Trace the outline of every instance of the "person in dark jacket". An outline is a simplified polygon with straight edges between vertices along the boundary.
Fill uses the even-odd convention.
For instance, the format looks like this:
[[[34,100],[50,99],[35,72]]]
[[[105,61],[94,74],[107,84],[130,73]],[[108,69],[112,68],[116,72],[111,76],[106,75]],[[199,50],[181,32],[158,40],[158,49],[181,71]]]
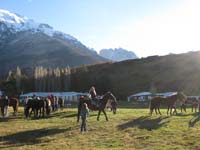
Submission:
[[[81,127],[81,133],[88,131],[86,129],[86,119],[89,115],[89,111],[88,107],[86,103],[83,103],[82,108],[80,114],[82,120]]]

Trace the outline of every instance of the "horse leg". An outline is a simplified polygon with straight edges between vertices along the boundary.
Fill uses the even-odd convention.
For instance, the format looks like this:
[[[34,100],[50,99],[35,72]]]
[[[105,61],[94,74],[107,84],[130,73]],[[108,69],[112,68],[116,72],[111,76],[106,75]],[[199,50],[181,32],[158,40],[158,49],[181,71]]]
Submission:
[[[113,108],[113,114],[116,114],[116,108]]]
[[[99,121],[100,113],[101,115],[101,110],[99,110],[97,118],[97,121]]]
[[[168,115],[169,110],[169,106],[168,104],[167,115]]]
[[[183,108],[184,112],[186,112],[186,104],[183,104],[181,107],[181,113]]]
[[[14,105],[13,108],[13,115],[16,116],[16,109]]]
[[[4,116],[4,107],[1,107],[1,112],[3,118]]]
[[[198,110],[199,108],[198,112],[200,112],[200,105],[198,103]]]
[[[181,112],[182,114],[183,105],[182,103],[181,108]]]
[[[175,106],[173,107],[174,109],[173,115],[175,112],[177,116],[177,114],[176,107]]]
[[[29,117],[31,117],[32,113],[34,112],[34,115],[35,115],[35,110],[32,107],[30,112]],[[29,110],[28,110],[29,111]],[[29,112],[28,113],[29,113]]]
[[[171,105],[170,110],[170,115],[172,115],[172,111],[173,107]]]
[[[43,106],[42,111],[42,116],[44,119],[45,110],[45,106]]]
[[[103,112],[106,119],[107,122],[108,120],[108,118],[106,113],[105,110],[102,110],[102,112]]]
[[[39,117],[42,117],[42,108],[40,108],[39,111]]]
[[[162,115],[160,111],[160,108],[158,106],[158,111],[160,115]]]
[[[155,106],[155,112],[157,116],[157,108]]]
[[[192,105],[192,113],[193,111],[193,103]]]

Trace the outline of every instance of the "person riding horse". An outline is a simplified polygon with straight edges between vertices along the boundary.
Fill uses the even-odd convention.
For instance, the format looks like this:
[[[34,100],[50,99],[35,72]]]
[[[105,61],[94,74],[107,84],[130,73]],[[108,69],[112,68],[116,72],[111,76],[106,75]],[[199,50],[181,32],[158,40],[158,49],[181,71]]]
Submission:
[[[99,100],[100,100],[98,96],[97,98],[97,94],[94,86],[92,86],[89,91],[90,96],[91,94],[91,99],[93,103],[94,104],[98,106],[99,104]]]

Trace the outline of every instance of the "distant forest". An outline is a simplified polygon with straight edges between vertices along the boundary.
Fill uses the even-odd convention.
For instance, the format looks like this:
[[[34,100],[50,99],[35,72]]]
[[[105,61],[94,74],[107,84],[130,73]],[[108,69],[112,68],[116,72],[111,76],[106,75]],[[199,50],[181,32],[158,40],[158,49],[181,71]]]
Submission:
[[[73,91],[88,92],[89,89],[93,84],[96,88],[96,90],[99,95],[103,94],[107,91],[111,91],[118,99],[122,100],[126,100],[127,96],[138,92],[149,91],[158,92],[179,91],[183,91],[187,95],[200,95],[200,52],[198,51],[196,52],[191,52],[183,54],[172,54],[165,56],[153,56],[144,58],[113,63],[112,62],[93,65],[83,65],[79,67],[69,68],[71,67],[61,68],[46,68],[41,66],[35,67],[33,75],[28,75],[24,70],[17,67],[15,71],[10,71],[7,76],[2,77],[0,80],[0,89],[5,90],[8,95],[19,94],[22,92],[39,91]]]

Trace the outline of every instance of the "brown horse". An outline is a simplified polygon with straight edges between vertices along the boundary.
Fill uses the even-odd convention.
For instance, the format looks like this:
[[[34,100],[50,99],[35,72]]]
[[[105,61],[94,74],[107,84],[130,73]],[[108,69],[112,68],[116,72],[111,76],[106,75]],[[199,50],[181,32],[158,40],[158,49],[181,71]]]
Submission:
[[[19,100],[17,98],[13,97],[11,97],[8,101],[9,106],[12,106],[13,108],[13,112],[14,110],[13,115],[16,116],[18,112]],[[5,107],[3,100],[3,98],[0,98],[0,103],[1,113],[3,117],[4,115],[4,105]]]
[[[61,110],[63,110],[64,106],[64,99],[63,98],[59,98],[58,100],[58,104],[59,104]]]
[[[78,107],[77,122],[79,122],[80,114],[83,103],[87,103],[89,109],[91,110],[98,111],[97,121],[99,121],[99,119],[101,112],[103,112],[107,121],[108,121],[108,119],[107,115],[105,111],[106,103],[107,105],[108,100],[111,100],[116,103],[117,101],[116,102],[116,98],[111,92],[107,92],[104,96],[103,94],[101,101],[100,99],[100,104],[101,105],[97,106],[93,104],[92,103],[91,99],[86,98],[88,97],[84,97],[84,98],[79,100]]]
[[[167,106],[167,116],[170,110],[170,115],[172,115],[172,110],[173,108],[174,110],[173,114],[174,113],[178,114],[177,113],[176,108],[176,104],[178,100],[182,103],[186,103],[185,102],[187,98],[182,92],[179,92],[177,93],[167,97],[156,97],[152,98],[152,99],[150,103],[150,115],[152,115],[154,109],[157,115],[157,110],[160,115],[161,115],[160,108],[161,104],[163,104]]]
[[[12,106],[13,108],[13,112],[14,110],[13,115],[16,116],[18,112],[19,103],[19,100],[15,97],[11,97],[9,101],[9,106]]]
[[[200,104],[200,100],[198,98],[194,97],[188,97],[187,100],[187,104],[190,104],[192,108],[192,113],[194,110],[196,113],[198,108],[199,110],[198,111],[200,112],[200,107],[199,106]]]
[[[29,99],[26,104],[24,109],[24,113],[26,117],[27,118],[31,116],[32,112],[34,112],[34,117],[37,118],[43,117],[43,119],[45,115],[45,111],[47,115],[50,115],[50,100],[47,98],[43,98],[39,100],[40,99],[34,98],[36,99]],[[31,108],[31,112],[30,110]]]
[[[113,114],[116,114],[117,108],[117,101],[108,101],[107,106],[106,104],[107,111],[109,108],[111,112],[112,110]]]

